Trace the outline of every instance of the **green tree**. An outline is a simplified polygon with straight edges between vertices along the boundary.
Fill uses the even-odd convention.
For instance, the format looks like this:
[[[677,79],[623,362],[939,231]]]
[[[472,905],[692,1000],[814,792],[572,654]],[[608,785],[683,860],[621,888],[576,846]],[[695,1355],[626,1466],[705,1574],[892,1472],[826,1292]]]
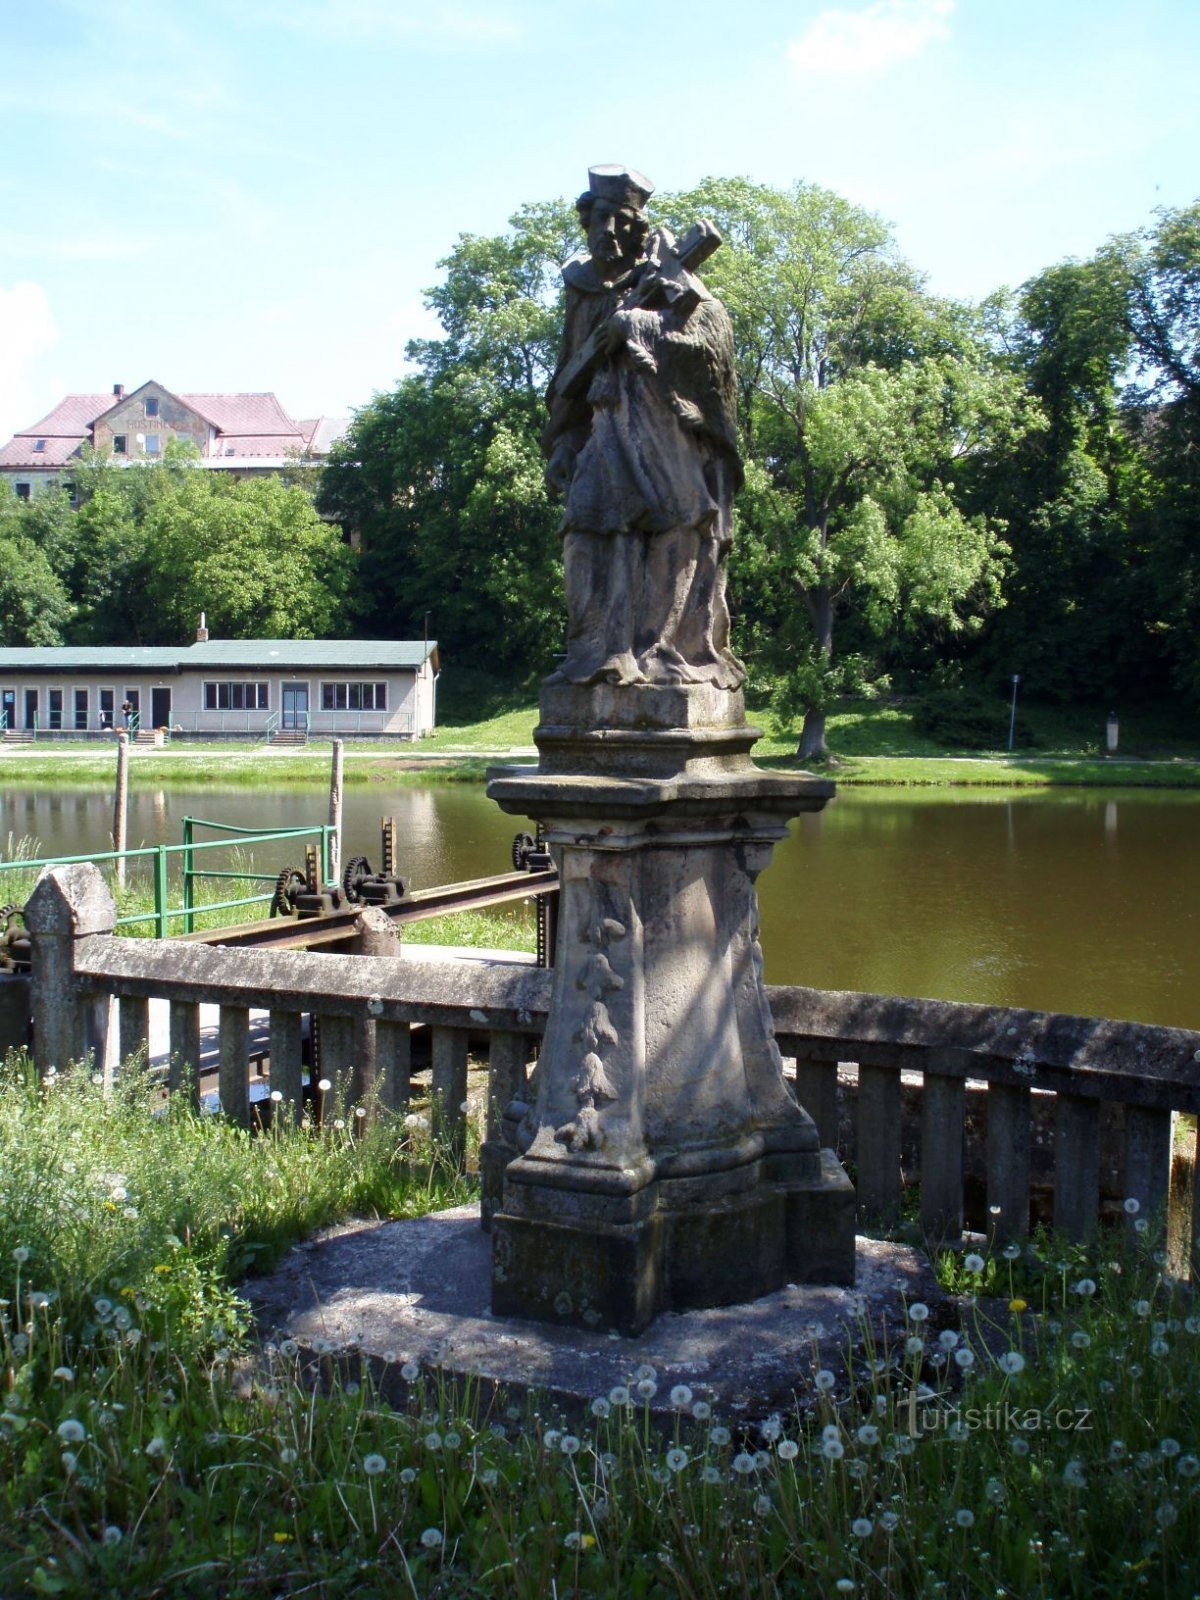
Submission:
[[[484,238],[464,234],[441,266],[445,277],[426,299],[442,324],[442,338],[411,343],[407,354],[419,370],[361,409],[324,475],[319,504],[360,540],[364,627],[420,633],[426,614],[446,652],[463,660],[475,658],[515,680],[545,667],[562,634],[562,613],[558,513],[544,488],[539,438],[544,419],[542,397],[556,360],[561,324],[559,264],[580,242],[574,211],[561,204],[525,206],[512,218],[508,235]]]
[[[1124,397],[1131,426],[1143,451],[1146,473],[1138,488],[1143,492],[1130,514],[1145,555],[1155,606],[1151,626],[1168,651],[1176,683],[1200,705],[1200,201],[1187,207],[1160,211],[1153,226],[1114,242],[1107,254],[1127,276],[1129,326],[1137,359],[1137,372]]]
[[[18,501],[8,484],[0,484],[0,647],[60,645],[74,611],[65,586],[56,575],[47,556],[26,530],[26,505]],[[39,513],[49,513],[49,508],[38,508]]]
[[[731,579],[735,600],[751,594],[779,609],[760,626],[759,641],[780,714],[805,714],[798,755],[807,760],[824,754],[826,713],[835,695],[866,680],[873,643],[908,626],[933,624],[949,635],[972,627],[997,603],[1006,550],[1001,522],[983,512],[968,513],[958,483],[986,455],[1005,448],[1034,422],[1017,379],[996,363],[980,315],[927,295],[913,269],[897,255],[882,221],[828,191],[802,183],[785,192],[740,180],[712,180],[662,206],[678,229],[702,214],[715,220],[727,242],[705,268],[706,279],[728,306],[734,322],[748,471]],[[866,652],[838,655],[834,635],[848,616]]]
[[[1005,519],[1014,568],[1005,584],[1007,606],[991,620],[979,660],[998,679],[1018,670],[1028,691],[1067,700],[1085,691],[1108,697],[1153,674],[1162,654],[1142,622],[1148,601],[1145,563],[1130,528],[1130,496],[1137,496],[1139,453],[1119,404],[1119,384],[1133,348],[1127,315],[1128,273],[1108,253],[1091,260],[1058,264],[1030,279],[1016,296],[995,299],[996,326],[1011,365],[1041,409],[1046,427],[1028,432],[1007,456],[987,461],[975,482],[977,497]]]

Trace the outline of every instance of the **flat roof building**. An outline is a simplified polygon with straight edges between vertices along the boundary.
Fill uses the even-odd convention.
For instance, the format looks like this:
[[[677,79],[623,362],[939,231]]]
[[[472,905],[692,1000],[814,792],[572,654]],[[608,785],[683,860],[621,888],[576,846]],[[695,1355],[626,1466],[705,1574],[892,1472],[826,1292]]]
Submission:
[[[124,727],[145,739],[163,728],[176,735],[297,740],[311,736],[415,739],[432,732],[436,724],[437,645],[435,641],[208,639],[201,620],[200,638],[188,647],[44,647],[0,648],[0,734],[10,743],[34,739],[102,737]]]

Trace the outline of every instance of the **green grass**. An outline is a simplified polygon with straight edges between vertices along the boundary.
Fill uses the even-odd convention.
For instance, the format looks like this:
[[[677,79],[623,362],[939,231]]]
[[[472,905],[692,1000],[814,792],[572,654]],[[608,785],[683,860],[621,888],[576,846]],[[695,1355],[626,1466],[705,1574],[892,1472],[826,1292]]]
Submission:
[[[903,702],[866,701],[842,704],[829,718],[827,735],[837,778],[845,783],[1033,786],[1070,785],[1200,787],[1200,729],[1195,719],[1172,704],[1135,705],[1122,714],[1120,760],[1103,757],[1107,712],[1103,706],[1059,707],[1022,703],[1022,715],[1033,730],[1037,745],[1030,750],[977,752],[942,748],[913,729],[911,709]],[[501,702],[483,718],[446,722],[434,736],[412,745],[346,745],[346,784],[482,781],[491,765],[532,760],[532,731],[538,719],[535,695],[518,704]],[[262,786],[328,782],[330,758],[327,742],[300,752],[265,756],[260,745],[184,746],[134,750],[129,779],[134,786],[189,785]],[[114,781],[113,751],[38,748],[3,757],[11,766],[0,769],[15,782],[88,787]],[[766,730],[754,753],[759,763],[774,768],[794,767],[798,730],[775,728],[763,707],[751,707],[747,717]]]
[[[944,1259],[941,1276],[961,1297],[930,1319],[913,1303],[897,1347],[869,1346],[847,1371],[797,1371],[804,1399],[768,1417],[732,1412],[685,1375],[640,1370],[632,1351],[626,1388],[596,1395],[582,1418],[563,1419],[542,1402],[486,1401],[394,1360],[408,1397],[393,1408],[348,1353],[325,1346],[306,1370],[291,1345],[262,1345],[237,1291],[237,1277],[316,1225],[355,1213],[389,1216],[454,1202],[464,1191],[400,1120],[377,1119],[362,1137],[290,1127],[254,1139],[214,1118],[159,1113],[135,1072],[112,1100],[77,1073],[40,1088],[12,1061],[0,1082],[0,1595],[157,1596],[549,1597],[803,1597],[1190,1596],[1200,1583],[1200,1319],[1162,1267],[1155,1233],[1110,1229],[1089,1254],[1048,1237],[1021,1251]],[[638,1383],[671,1390],[674,1418],[665,1435],[650,1423]]]

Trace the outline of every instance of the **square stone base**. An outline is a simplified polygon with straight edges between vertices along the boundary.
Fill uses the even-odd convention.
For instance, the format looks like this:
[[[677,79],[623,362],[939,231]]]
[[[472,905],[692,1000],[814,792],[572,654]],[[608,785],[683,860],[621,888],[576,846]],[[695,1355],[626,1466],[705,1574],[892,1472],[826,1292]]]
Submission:
[[[637,1335],[660,1314],[750,1302],[792,1283],[853,1284],[855,1253],[855,1192],[832,1150],[824,1150],[819,1176],[796,1183],[764,1182],[741,1194],[676,1210],[661,1201],[643,1220],[618,1224],[578,1223],[565,1214],[561,1196],[547,1190],[541,1205],[525,1190],[519,1215],[502,1207],[492,1215],[492,1314]]]

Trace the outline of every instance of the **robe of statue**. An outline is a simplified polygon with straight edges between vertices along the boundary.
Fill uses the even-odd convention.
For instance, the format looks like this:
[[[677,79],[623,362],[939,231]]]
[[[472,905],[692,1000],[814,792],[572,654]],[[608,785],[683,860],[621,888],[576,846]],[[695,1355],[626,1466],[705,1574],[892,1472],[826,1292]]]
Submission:
[[[568,622],[567,657],[551,680],[580,684],[705,683],[726,689],[740,688],[746,673],[729,648],[729,618],[725,595],[726,563],[731,540],[732,497],[742,478],[735,429],[736,402],[732,329],[726,309],[697,284],[702,296],[687,312],[677,303],[622,308],[632,278],[605,285],[586,254],[566,264],[567,313],[562,356],[547,396],[551,419],[542,442],[549,456],[566,441],[575,455],[562,522]],[[558,385],[563,369],[590,336],[615,315],[622,337],[619,348],[597,364],[584,395],[569,396]]]

